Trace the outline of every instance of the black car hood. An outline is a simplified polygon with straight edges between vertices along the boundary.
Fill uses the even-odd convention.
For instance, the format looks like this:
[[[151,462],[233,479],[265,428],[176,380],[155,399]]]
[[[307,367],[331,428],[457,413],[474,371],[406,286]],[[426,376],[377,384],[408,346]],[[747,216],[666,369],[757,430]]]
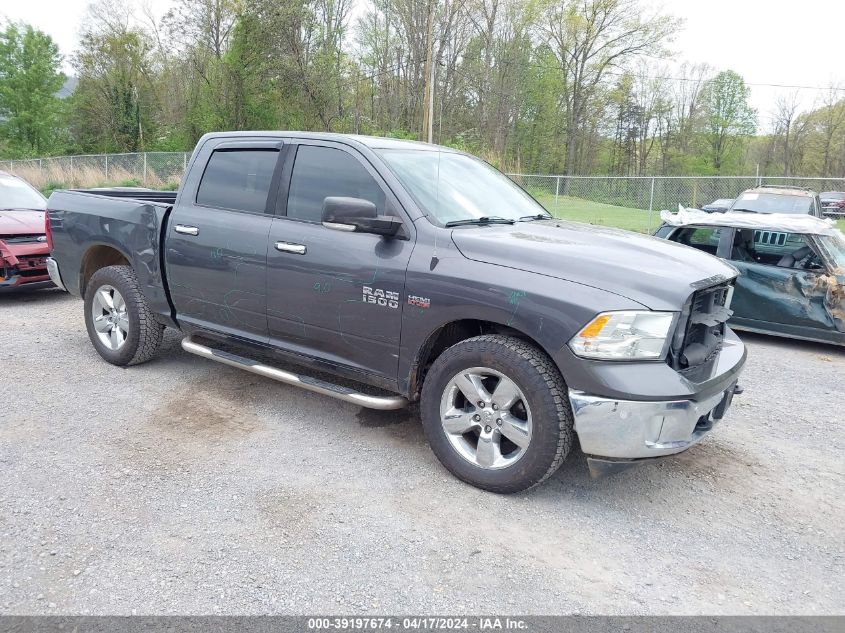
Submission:
[[[453,241],[464,256],[472,260],[533,272],[609,291],[637,302],[650,309],[679,311],[695,289],[715,284],[738,276],[736,269],[718,258],[694,249],[649,236],[615,229],[564,221],[534,221],[505,225],[469,226],[453,230]]]

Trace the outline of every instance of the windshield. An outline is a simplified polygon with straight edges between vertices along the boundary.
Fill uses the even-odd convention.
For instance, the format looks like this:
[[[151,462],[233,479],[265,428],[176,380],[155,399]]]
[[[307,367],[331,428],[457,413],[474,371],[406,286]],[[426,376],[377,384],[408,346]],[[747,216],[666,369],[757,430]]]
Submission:
[[[733,205],[732,210],[739,211],[747,211],[763,213],[802,214],[813,213],[813,197],[783,194],[748,192],[740,195]]]
[[[17,177],[5,174],[0,174],[0,209],[33,209],[42,210],[46,209],[46,200],[39,192]]]
[[[823,249],[833,263],[834,268],[838,274],[845,274],[845,237],[840,231],[833,235],[822,235],[817,238]]]
[[[421,207],[442,224],[458,221],[492,217],[515,220],[529,216],[548,215],[543,207],[503,174],[480,160],[459,153],[422,150],[385,150],[379,150],[380,155]]]

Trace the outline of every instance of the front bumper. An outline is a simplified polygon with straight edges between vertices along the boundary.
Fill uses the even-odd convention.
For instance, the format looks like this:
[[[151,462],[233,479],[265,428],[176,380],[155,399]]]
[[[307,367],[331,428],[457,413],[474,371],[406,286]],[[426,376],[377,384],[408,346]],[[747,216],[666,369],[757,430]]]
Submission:
[[[700,441],[727,412],[737,387],[738,378],[746,358],[746,350],[731,332],[711,374],[700,383],[687,382],[691,394],[683,397],[637,399],[637,395],[632,393],[630,399],[602,396],[571,388],[569,396],[581,448],[586,455],[627,461],[666,456],[684,451]]]
[[[699,402],[688,400],[653,402],[614,400],[570,390],[569,396],[575,420],[575,427],[583,452],[588,455],[627,459],[639,459],[657,457],[674,454],[685,450],[698,442],[709,432],[725,412],[721,410],[717,419],[713,412],[724,402],[731,399],[735,385],[731,384],[726,390]]]
[[[0,241],[0,288],[13,288],[24,285],[39,284],[50,281],[46,265],[46,245],[34,247],[35,252],[30,252],[34,245],[28,244],[11,248],[5,241]]]
[[[0,267],[0,288],[13,288],[25,285],[50,283],[50,278],[46,270],[42,271],[37,269],[32,269],[23,274],[17,269]]]

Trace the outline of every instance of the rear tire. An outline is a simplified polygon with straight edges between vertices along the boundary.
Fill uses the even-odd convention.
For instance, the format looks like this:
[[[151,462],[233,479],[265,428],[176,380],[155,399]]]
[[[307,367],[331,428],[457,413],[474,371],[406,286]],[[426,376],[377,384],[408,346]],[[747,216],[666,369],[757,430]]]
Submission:
[[[462,341],[444,351],[433,363],[424,380],[420,406],[424,431],[434,453],[445,467],[458,478],[477,487],[497,493],[512,493],[525,490],[542,482],[557,470],[569,452],[573,441],[573,422],[566,385],[558,369],[547,355],[535,346],[515,337],[500,335],[484,335]]]
[[[155,317],[139,287],[134,271],[128,265],[112,265],[96,271],[88,282],[85,295],[84,310],[86,327],[93,346],[104,360],[119,367],[143,363],[153,358],[158,351],[163,337],[164,326],[156,321]]]

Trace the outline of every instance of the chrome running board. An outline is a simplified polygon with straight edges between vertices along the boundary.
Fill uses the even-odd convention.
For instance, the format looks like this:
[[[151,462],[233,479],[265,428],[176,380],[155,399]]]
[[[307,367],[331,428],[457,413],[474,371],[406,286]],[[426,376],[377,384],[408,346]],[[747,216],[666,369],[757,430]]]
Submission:
[[[189,353],[263,376],[277,381],[368,408],[382,410],[393,410],[405,407],[408,403],[407,399],[399,395],[387,396],[376,396],[364,394],[347,387],[331,383],[304,375],[299,375],[263,364],[258,362],[226,351],[214,349],[194,342],[189,335],[182,339],[181,345],[184,350]]]

